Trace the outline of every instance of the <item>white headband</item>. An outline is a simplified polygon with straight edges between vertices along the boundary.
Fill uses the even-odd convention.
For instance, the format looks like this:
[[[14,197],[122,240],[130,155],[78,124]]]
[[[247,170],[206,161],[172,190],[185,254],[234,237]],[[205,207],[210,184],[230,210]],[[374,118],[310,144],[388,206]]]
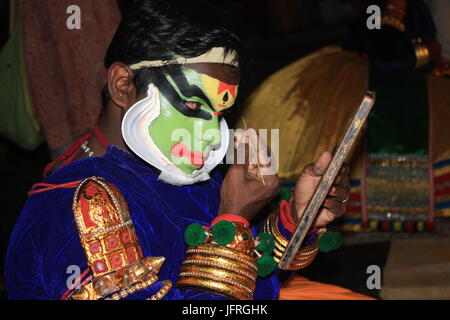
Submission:
[[[186,58],[180,57],[170,60],[163,60],[143,61],[129,66],[131,70],[137,70],[146,67],[161,67],[170,64],[183,64],[206,63],[216,63],[227,64],[233,66],[238,67],[238,64],[236,60],[236,51],[231,51],[225,54],[225,49],[222,47],[216,47],[205,53],[196,57],[190,58]]]

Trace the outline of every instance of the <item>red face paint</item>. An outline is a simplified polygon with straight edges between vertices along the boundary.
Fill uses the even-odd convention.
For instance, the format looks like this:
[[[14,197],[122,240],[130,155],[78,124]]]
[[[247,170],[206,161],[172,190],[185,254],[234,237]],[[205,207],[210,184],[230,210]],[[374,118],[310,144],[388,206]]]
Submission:
[[[237,86],[235,85],[230,85],[226,83],[220,81],[219,83],[218,92],[217,94],[219,95],[220,94],[227,90],[229,91],[233,98],[234,100],[236,97]]]
[[[191,164],[198,167],[202,167],[204,164],[204,158],[202,153],[197,151],[196,152],[192,152],[184,143],[177,143],[172,147],[171,152],[174,156],[183,158],[183,157],[188,159]]]

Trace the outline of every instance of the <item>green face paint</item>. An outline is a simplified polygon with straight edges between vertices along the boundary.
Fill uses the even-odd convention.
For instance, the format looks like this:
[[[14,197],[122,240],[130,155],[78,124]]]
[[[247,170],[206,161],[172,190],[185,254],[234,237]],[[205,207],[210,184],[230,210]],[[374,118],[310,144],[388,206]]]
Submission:
[[[232,106],[236,98],[238,86],[230,85],[184,66],[179,73],[174,75],[165,74],[165,86],[159,86],[160,106],[160,115],[148,126],[148,132],[156,145],[164,155],[186,174],[191,174],[202,168],[211,148],[221,142],[220,123],[219,118],[220,112]]]

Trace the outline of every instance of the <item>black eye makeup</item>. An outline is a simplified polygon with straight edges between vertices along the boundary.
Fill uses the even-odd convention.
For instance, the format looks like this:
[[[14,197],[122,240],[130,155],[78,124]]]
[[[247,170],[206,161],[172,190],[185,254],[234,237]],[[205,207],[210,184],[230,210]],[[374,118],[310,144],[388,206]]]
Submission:
[[[211,102],[205,94],[202,89],[195,85],[190,85],[184,73],[179,69],[173,71],[170,75],[172,79],[175,83],[178,89],[179,89],[183,96],[190,98],[197,97],[203,101],[208,107],[215,111],[212,107]]]
[[[207,120],[212,120],[212,114],[202,109],[199,101],[188,101],[181,97],[173,86],[163,74],[156,74],[154,77],[154,82],[160,91],[169,102],[173,106],[184,115],[188,117],[192,117]],[[180,71],[178,72],[172,72],[176,74],[176,76],[170,74],[170,75],[180,91],[186,98],[197,98],[203,100],[209,107],[211,106],[210,102],[201,89],[196,86],[189,85],[183,73]],[[185,80],[178,81],[174,79],[181,77]]]

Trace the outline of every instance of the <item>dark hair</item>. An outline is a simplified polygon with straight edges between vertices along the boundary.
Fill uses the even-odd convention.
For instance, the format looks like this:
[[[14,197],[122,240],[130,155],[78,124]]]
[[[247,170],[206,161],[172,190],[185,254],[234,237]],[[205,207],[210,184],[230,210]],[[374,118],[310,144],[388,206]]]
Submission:
[[[121,62],[127,65],[135,64],[143,60],[170,60],[177,56],[188,57],[195,57],[207,52],[214,47],[223,47],[227,50],[234,50],[237,54],[237,61],[241,70],[247,59],[246,50],[241,42],[235,35],[220,24],[220,18],[215,9],[206,0],[137,0],[134,4],[124,15],[107,51],[104,63],[107,69],[115,62]],[[151,81],[151,72],[161,72],[160,68],[142,68],[135,72],[134,79],[138,94],[145,90]],[[105,103],[110,97],[108,89],[106,85],[101,94]]]

